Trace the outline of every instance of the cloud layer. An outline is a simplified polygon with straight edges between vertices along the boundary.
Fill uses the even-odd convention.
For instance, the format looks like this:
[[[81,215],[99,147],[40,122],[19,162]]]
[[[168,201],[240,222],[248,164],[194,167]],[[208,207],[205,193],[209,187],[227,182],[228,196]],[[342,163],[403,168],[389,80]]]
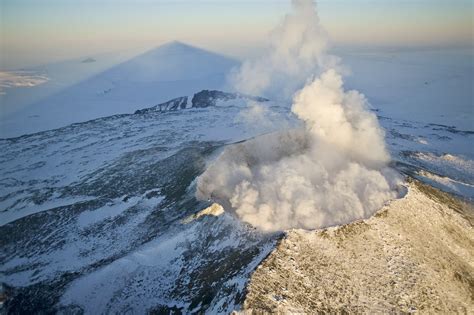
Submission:
[[[19,87],[31,87],[45,83],[49,80],[45,75],[40,75],[32,72],[26,71],[0,71],[0,95],[5,94],[7,89]]]

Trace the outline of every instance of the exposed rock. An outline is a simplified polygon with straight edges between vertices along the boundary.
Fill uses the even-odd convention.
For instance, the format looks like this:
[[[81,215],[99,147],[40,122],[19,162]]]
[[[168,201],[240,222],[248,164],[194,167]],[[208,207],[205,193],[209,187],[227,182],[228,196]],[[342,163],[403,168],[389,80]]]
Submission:
[[[315,231],[291,230],[273,252],[256,270],[247,287],[248,291],[243,308],[252,313],[268,312],[275,313],[408,313],[418,311],[429,313],[474,313],[474,258],[473,207],[433,188],[417,182],[411,182],[408,193],[403,199],[395,200],[383,208],[372,218],[338,227]]]
[[[93,58],[91,57],[90,57],[87,58],[81,61],[81,63],[92,63],[97,61]]]
[[[252,100],[258,102],[264,102],[268,101],[268,99],[261,97],[250,96],[242,94],[236,93],[228,93],[220,91],[214,90],[204,90],[193,95],[192,102],[192,108],[202,108],[212,106],[216,106],[216,102],[219,100],[227,101],[237,99],[243,99]]]
[[[173,111],[180,109],[185,109],[187,104],[188,98],[187,96],[182,96],[184,97],[179,97],[171,100],[164,103],[159,104],[152,107],[147,108],[135,111],[135,114],[143,114],[152,112],[156,112]]]
[[[217,217],[221,215],[225,212],[224,208],[220,205],[216,203],[213,203],[212,205],[197,213],[190,216],[182,221],[185,225],[203,216],[212,216]]]
[[[216,106],[218,101],[222,101],[224,102],[232,100],[249,100],[257,102],[266,102],[270,100],[262,97],[251,96],[243,94],[237,93],[230,93],[214,90],[203,90],[193,95],[191,102],[193,108],[205,108],[213,106]],[[136,110],[134,114],[142,114],[154,112],[162,112],[173,111],[187,108],[188,98],[187,96],[183,96],[144,109]]]
[[[3,314],[2,310],[4,305],[9,299],[10,298],[12,289],[10,287],[3,283],[0,283],[0,314]]]

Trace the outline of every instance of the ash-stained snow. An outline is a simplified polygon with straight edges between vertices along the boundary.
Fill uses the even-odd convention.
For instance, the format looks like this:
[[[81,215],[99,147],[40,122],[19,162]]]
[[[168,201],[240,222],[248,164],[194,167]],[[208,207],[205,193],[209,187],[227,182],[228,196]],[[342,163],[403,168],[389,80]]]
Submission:
[[[402,199],[393,201],[382,209],[372,218],[337,227],[314,231],[290,230],[269,257],[259,266],[248,284],[244,307],[246,311],[276,313],[409,313],[413,312],[434,313],[473,313],[472,289],[474,270],[474,208],[428,186],[414,182],[409,185],[409,193]]]

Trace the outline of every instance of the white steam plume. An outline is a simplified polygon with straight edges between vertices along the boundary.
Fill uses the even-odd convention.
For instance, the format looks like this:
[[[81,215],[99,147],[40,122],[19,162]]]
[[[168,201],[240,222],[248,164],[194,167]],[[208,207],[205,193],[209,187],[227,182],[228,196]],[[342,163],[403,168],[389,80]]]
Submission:
[[[293,1],[295,13],[286,17],[274,36],[283,40],[271,62],[255,63],[267,79],[262,81],[260,76],[252,83],[251,78],[253,74],[245,63],[239,74],[249,89],[270,89],[285,83],[280,79],[286,77],[288,82],[294,83],[296,78],[300,79],[297,69],[305,71],[307,85],[293,96],[292,112],[305,124],[303,128],[265,135],[227,148],[217,159],[198,179],[196,196],[201,199],[214,199],[233,211],[243,220],[265,231],[272,231],[299,228],[313,229],[338,224],[342,224],[370,216],[388,200],[398,197],[397,189],[401,178],[387,166],[390,158],[385,147],[383,130],[379,126],[376,116],[368,110],[368,103],[364,96],[356,91],[344,91],[342,78],[336,69],[327,68],[324,50],[326,41],[318,22],[315,6],[311,0]],[[293,84],[286,84],[287,91],[291,91]],[[275,72],[282,76],[273,81]],[[311,81],[314,73],[320,76]],[[303,65],[314,70],[302,69]]]
[[[339,58],[327,54],[328,40],[325,30],[321,27],[318,15],[316,11],[316,4],[310,0],[292,0],[293,9],[271,33],[266,51],[260,58],[244,61],[242,66],[231,72],[229,79],[232,86],[242,93],[267,96],[275,99],[286,100],[291,99],[294,92],[303,87],[309,78],[331,68],[339,68]]]

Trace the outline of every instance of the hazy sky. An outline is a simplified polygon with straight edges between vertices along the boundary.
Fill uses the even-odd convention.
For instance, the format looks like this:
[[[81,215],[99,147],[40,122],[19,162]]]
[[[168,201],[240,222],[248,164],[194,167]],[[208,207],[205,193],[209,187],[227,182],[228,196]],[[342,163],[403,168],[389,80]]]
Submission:
[[[171,40],[180,40],[238,57],[252,53],[254,47],[258,47],[265,35],[290,8],[290,1],[276,0],[218,0],[212,1],[196,0],[0,0],[0,67],[17,67],[100,53],[121,50],[150,48]],[[382,46],[448,46],[473,44],[473,0],[318,0],[319,11],[322,22],[330,34],[334,43],[342,45]]]

